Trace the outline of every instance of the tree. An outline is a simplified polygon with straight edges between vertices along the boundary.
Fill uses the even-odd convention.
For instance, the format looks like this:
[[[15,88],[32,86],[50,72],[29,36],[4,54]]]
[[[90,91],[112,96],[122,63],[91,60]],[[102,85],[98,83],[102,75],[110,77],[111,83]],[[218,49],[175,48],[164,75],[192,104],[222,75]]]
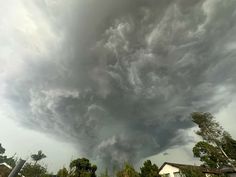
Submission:
[[[24,176],[31,177],[47,177],[51,176],[47,173],[47,168],[37,163],[41,160],[47,157],[46,156],[42,151],[43,150],[40,150],[36,153],[38,154],[33,154],[32,153],[31,158],[34,162],[33,164],[31,163],[26,163],[23,168],[21,172]]]
[[[134,168],[129,164],[127,162],[124,166],[124,168],[117,172],[117,177],[139,177],[138,171],[137,173]]]
[[[5,148],[2,147],[1,142],[0,145],[0,155],[4,154],[5,152]]]
[[[75,160],[73,160],[70,164],[70,168],[73,169],[74,169],[74,174],[71,176],[78,177],[96,177],[96,173],[97,167],[96,165],[91,165],[91,164],[88,159],[84,158],[79,158]]]
[[[234,169],[234,165],[236,160],[236,142],[220,125],[210,113],[196,112],[192,113],[192,118],[193,122],[197,124],[199,128],[199,130],[195,133],[198,135],[202,137],[203,141],[197,143],[193,149],[193,152],[195,157],[199,157],[201,161],[203,161],[205,166],[219,168],[223,166],[231,165]]]
[[[159,171],[158,167],[149,160],[148,160],[144,162],[143,167],[140,168],[141,174],[140,172],[140,177],[158,177],[159,175]]]
[[[42,151],[43,150],[39,150],[37,154],[32,154],[31,157],[34,162],[35,160],[35,164],[36,166],[37,162],[47,157],[46,156]]]
[[[11,167],[15,167],[16,163],[17,160],[16,160],[13,155],[12,157],[3,156],[2,162],[0,162],[0,163],[4,162],[11,166]],[[0,159],[0,161],[1,161],[1,160]]]
[[[43,177],[47,176],[47,169],[44,167],[38,164],[36,164],[26,163],[23,168],[21,172],[21,174],[27,177]]]
[[[57,174],[58,177],[68,177],[69,173],[67,169],[64,167],[58,171]]]
[[[202,137],[205,141],[213,144],[216,145],[220,144],[220,142],[224,133],[224,131],[223,129],[215,119],[211,113],[207,113],[195,112],[193,113],[192,114],[192,118],[193,122],[197,124],[199,128],[199,130],[195,133],[198,135]]]
[[[5,148],[2,147],[1,142],[0,145],[0,163],[6,163],[12,167],[14,167],[16,163],[16,159],[15,161],[14,156],[10,157],[6,157],[8,156],[4,155],[5,151]]]
[[[231,159],[236,160],[236,140],[233,139],[229,133],[225,132],[222,140],[222,148],[224,151]]]
[[[203,162],[203,165],[212,168],[218,168],[224,165],[225,164],[227,164],[227,159],[221,152],[218,148],[206,142],[202,141],[200,141],[195,145],[193,149],[193,153],[195,157],[199,157],[201,159],[199,160]]]

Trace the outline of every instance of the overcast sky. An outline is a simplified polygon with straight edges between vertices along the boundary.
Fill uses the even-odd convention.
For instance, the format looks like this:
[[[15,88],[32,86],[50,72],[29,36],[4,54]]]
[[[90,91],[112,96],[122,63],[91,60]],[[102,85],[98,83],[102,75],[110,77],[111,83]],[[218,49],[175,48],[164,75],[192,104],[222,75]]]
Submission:
[[[188,163],[195,163],[196,159],[192,159],[191,148],[196,139],[193,133],[194,126],[189,115],[194,111],[207,111],[213,113],[224,127],[236,138],[236,132],[234,127],[236,99],[236,80],[236,0],[230,0],[114,0],[0,0],[0,119],[0,141],[7,150],[7,154],[11,155],[15,153],[24,158],[40,149],[49,157],[42,162],[48,165],[49,170],[55,171],[60,167],[68,164],[71,159],[84,156],[95,162],[101,166],[111,168],[126,161],[137,164],[144,159],[149,157],[159,164],[165,161]]]

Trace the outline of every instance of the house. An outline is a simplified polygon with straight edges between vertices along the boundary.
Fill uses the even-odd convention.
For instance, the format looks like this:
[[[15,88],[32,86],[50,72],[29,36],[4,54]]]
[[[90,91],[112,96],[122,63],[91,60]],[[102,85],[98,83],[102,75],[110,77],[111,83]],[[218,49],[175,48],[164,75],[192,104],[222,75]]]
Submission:
[[[5,163],[0,163],[0,177],[8,177],[8,176],[10,173],[12,169],[12,167]]]
[[[159,175],[161,175],[163,177],[181,177],[185,176],[181,173],[181,170],[186,169],[192,168],[193,169],[197,169],[199,170],[207,176],[205,177],[210,177],[212,175],[217,175],[215,176],[222,174],[221,170],[215,169],[208,169],[200,166],[190,165],[181,164],[165,162],[160,168],[159,171]]]
[[[0,163],[0,177],[8,177],[8,176],[11,172],[13,168],[9,165],[6,163]],[[20,173],[18,173],[18,177],[26,177]]]

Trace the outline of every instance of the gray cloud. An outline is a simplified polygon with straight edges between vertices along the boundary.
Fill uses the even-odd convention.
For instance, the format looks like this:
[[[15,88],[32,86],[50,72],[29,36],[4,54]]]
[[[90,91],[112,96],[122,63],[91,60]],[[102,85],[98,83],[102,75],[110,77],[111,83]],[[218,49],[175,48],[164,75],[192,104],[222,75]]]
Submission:
[[[119,1],[103,0],[97,1],[45,1],[45,3],[25,1],[18,6],[26,11],[19,11],[19,17],[25,24],[19,24],[10,18],[12,26],[5,25],[6,29],[0,29],[8,37],[13,34],[11,44],[1,42],[0,46],[7,46],[2,50],[1,61],[5,62],[5,56],[11,56],[11,62],[6,64],[2,72],[4,105],[10,106],[17,114],[16,120],[28,127],[51,134],[76,145],[86,156],[101,161],[107,165],[112,164],[116,165],[124,161],[129,161],[133,162],[145,157],[158,153],[172,146],[188,143],[192,139],[185,136],[183,131],[193,126],[189,117],[191,111],[206,111],[217,112],[219,108],[228,103],[235,92],[235,69],[236,40],[235,36],[236,28],[235,18],[236,14],[235,7],[236,1],[196,0],[180,0],[174,1],[158,0]],[[14,50],[16,54],[9,54],[9,50]]]

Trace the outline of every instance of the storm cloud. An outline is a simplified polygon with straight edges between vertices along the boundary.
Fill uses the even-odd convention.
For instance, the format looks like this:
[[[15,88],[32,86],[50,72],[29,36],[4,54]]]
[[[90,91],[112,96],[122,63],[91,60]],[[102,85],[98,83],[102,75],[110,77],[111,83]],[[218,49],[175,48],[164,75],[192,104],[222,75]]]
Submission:
[[[102,162],[106,165],[113,164],[119,164],[125,161],[134,162],[143,158],[159,153],[172,146],[185,144],[191,141],[191,137],[186,137],[184,132],[193,126],[189,114],[194,111],[208,111],[215,113],[229,102],[235,93],[236,77],[236,0],[225,1],[217,0],[178,0],[174,1],[162,0],[97,0],[65,1],[61,0],[49,1],[24,1],[0,2],[6,10],[0,10],[0,38],[1,84],[0,89],[2,109],[11,111],[11,117],[17,121],[23,126],[50,134],[64,141],[71,142],[88,157]]]

